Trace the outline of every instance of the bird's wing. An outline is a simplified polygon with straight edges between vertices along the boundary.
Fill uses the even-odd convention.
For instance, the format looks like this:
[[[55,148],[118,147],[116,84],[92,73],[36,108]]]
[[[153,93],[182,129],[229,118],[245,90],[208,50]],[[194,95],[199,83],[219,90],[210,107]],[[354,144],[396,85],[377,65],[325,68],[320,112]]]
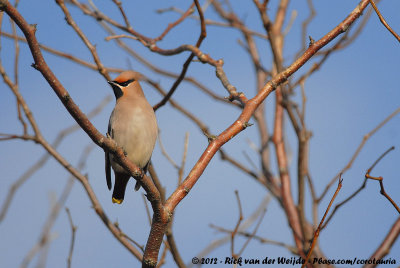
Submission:
[[[109,190],[111,190],[112,186],[111,177],[111,171],[110,156],[108,152],[109,151],[105,151],[105,169],[107,185]],[[109,135],[113,134],[111,132],[111,125],[109,122],[107,134],[108,133]]]

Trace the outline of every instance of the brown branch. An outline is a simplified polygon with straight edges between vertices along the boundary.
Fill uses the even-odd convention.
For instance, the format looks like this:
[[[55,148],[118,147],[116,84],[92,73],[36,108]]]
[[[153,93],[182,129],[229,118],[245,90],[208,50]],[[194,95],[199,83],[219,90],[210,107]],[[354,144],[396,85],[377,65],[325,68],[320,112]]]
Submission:
[[[252,177],[262,184],[265,185],[265,181],[260,178],[262,177],[259,176],[253,171],[249,168],[246,167],[241,163],[236,160],[232,157],[227,154],[223,149],[219,149],[221,160],[223,160],[228,162],[243,172]]]
[[[50,159],[50,155],[46,152],[42,157],[29,168],[11,185],[0,211],[0,223],[4,219],[13,199],[16,192],[24,183]],[[75,123],[75,124],[64,129],[60,131],[51,146],[56,149],[67,136],[80,129],[79,125]],[[87,115],[90,119],[94,117],[100,113],[103,109],[111,100],[111,96],[108,96],[103,99],[103,101],[91,111]],[[21,139],[23,137],[17,137]]]
[[[307,0],[307,2],[310,12],[308,17],[303,21],[302,26],[302,47],[298,54],[296,55],[299,55],[306,49],[307,41],[306,42],[307,36],[307,30],[308,26],[314,18],[316,15],[316,13],[312,0]]]
[[[35,36],[35,28],[27,23],[25,20],[14,7],[4,0],[0,0],[0,10],[4,10],[17,24],[24,34],[27,40],[35,62],[33,65],[43,76],[52,88],[71,115],[81,127],[96,144],[111,153],[115,154],[115,158],[126,170],[135,175],[142,174],[141,170],[127,159],[121,147],[120,149],[113,140],[107,138],[96,129],[85,115],[79,108],[59,81],[55,76],[46,63],[42,55],[39,45]],[[151,181],[147,176],[143,176],[141,184],[142,184],[143,188],[148,190],[149,199],[153,201],[155,206],[159,206],[159,194]],[[93,207],[97,208],[98,204]],[[83,180],[82,176],[78,176]]]
[[[169,23],[167,28],[163,31],[161,35],[153,39],[153,42],[157,42],[161,40],[167,35],[170,30],[179,24],[184,20],[190,15],[194,12],[194,8],[195,2],[191,4],[187,11],[183,13],[181,17],[179,19],[172,23]],[[201,23],[204,24],[204,18],[202,13],[203,12],[199,10],[202,8],[198,5],[196,5],[196,7],[199,12]],[[205,26],[204,25],[204,30],[205,30]],[[202,27],[203,29],[203,26],[201,26]],[[200,14],[201,12],[201,16]]]
[[[239,227],[243,219],[242,205],[241,204],[239,195],[238,190],[235,190],[235,195],[238,203],[239,215],[237,222],[234,229],[231,233],[231,255],[234,259],[238,259],[240,256],[241,255],[237,255],[234,250],[234,244],[235,238],[237,234]]]
[[[336,205],[334,209],[321,229],[324,229],[328,224],[339,208],[348,202],[356,196],[366,187],[367,179],[372,179],[377,180],[380,182],[381,190],[382,195],[384,195],[392,204],[398,211],[400,213],[399,209],[395,202],[388,196],[384,190],[383,185],[383,178],[379,177],[379,178],[372,177],[368,175],[371,171],[380,160],[388,153],[395,148],[391,147],[380,156],[371,166],[367,171],[365,175],[365,178],[363,184],[354,192],[348,197],[344,200]],[[383,193],[382,192],[383,189]]]
[[[30,140],[35,141],[37,140],[35,136],[29,135],[28,134],[20,135],[12,134],[0,133],[0,140],[1,141],[13,140],[13,139]]]
[[[6,12],[17,24],[24,34],[27,40],[35,62],[34,67],[41,72],[43,76],[55,92],[72,116],[81,127],[97,145],[108,149],[109,153],[115,153],[115,159],[119,160],[122,166],[132,174],[140,174],[140,169],[133,164],[126,158],[122,149],[117,147],[114,141],[105,137],[93,126],[89,120],[81,111],[71,98],[69,94],[52,72],[46,63],[41,53],[39,45],[35,37],[35,28],[29,25],[14,7],[4,0],[0,0],[0,9]],[[34,130],[37,137],[36,141],[58,162],[69,172],[82,183],[96,212],[103,222],[112,233],[116,239],[120,241],[131,253],[139,259],[143,259],[141,253],[134,247],[125,238],[120,236],[120,232],[109,220],[102,208],[86,177],[70,165],[61,155],[57,153],[51,145],[41,136],[39,131],[27,106],[25,107],[23,99],[19,92],[14,92],[23,106],[25,112]],[[146,176],[143,176],[141,185],[146,189],[151,189],[148,193],[148,198],[153,201],[152,203],[156,208],[159,204],[157,196],[157,190],[153,185],[150,179]]]
[[[165,55],[173,55],[182,51],[188,50],[195,53],[202,62],[208,63],[216,67],[217,75],[233,97],[231,92],[236,93],[236,97],[245,104],[243,111],[237,120],[229,127],[208,144],[209,145],[184,181],[168,199],[162,208],[159,193],[152,182],[145,175],[141,182],[152,205],[154,213],[152,226],[145,252],[144,267],[152,267],[156,266],[158,253],[168,220],[175,208],[193,187],[219,148],[248,126],[248,122],[255,110],[265,99],[272,92],[310,59],[319,50],[339,35],[347,30],[350,25],[357,19],[368,4],[368,0],[362,0],[358,6],[351,12],[349,16],[332,30],[319,40],[312,44],[304,54],[287,68],[272,78],[259,92],[254,98],[247,100],[243,94],[239,94],[231,88],[222,68],[222,61],[216,61],[191,45],[184,45],[174,49],[161,51],[151,45],[150,50]],[[0,9],[5,11],[16,22],[27,38],[35,63],[35,67],[40,71],[67,109],[94,142],[114,155],[119,163],[132,174],[139,174],[140,170],[124,157],[123,152],[113,141],[106,138],[97,131],[87,118],[79,109],[46,64],[42,56],[34,34],[34,29],[26,23],[19,13],[4,0],[0,0]],[[97,207],[94,201],[94,195],[87,181],[60,156],[44,143],[44,147],[55,156],[58,161],[81,181],[91,198],[97,213],[101,214],[101,207]],[[102,219],[107,226],[107,221],[103,217]]]
[[[338,177],[349,169],[350,169],[352,165],[358,156],[368,139],[372,136],[380,129],[389,121],[400,112],[400,107],[399,107],[388,116],[373,129],[368,133],[364,136],[361,142],[354,153],[349,161],[344,168],[341,169],[337,175],[335,175],[327,185],[322,193],[318,199],[319,203],[324,197],[330,188]]]
[[[239,228],[238,233],[239,234],[248,238],[251,237],[251,233],[245,231],[258,219],[259,219],[262,214],[264,214],[271,199],[268,194],[262,201],[251,215],[246,219],[242,223]],[[215,240],[212,242],[204,249],[199,253],[195,255],[199,258],[207,256],[215,249],[220,246],[231,241],[231,236],[232,230],[227,230],[227,229],[210,224],[210,227],[222,232],[229,234],[221,239]],[[280,242],[274,241],[259,237],[256,235],[254,235],[254,239],[258,240],[262,243],[269,243],[282,246],[287,246],[285,244]],[[193,264],[188,264],[189,268],[193,266]]]
[[[120,233],[120,236],[124,237],[141,250],[141,252],[144,252],[144,246],[140,244],[134,240],[125,233],[122,230],[119,225],[118,221],[115,221],[113,225],[117,228]]]
[[[179,169],[179,167],[176,163],[168,153],[165,148],[162,141],[161,137],[161,133],[159,133],[158,138],[158,143],[159,143],[162,155],[166,156],[165,157],[175,169]]]
[[[103,64],[101,62],[96,50],[96,48],[89,40],[73,19],[69,11],[65,5],[64,0],[56,0],[57,5],[58,4],[65,15],[66,22],[71,26],[78,35],[83,42],[87,47],[91,53],[94,60],[97,66],[99,72],[106,80],[107,81],[111,81],[111,78]]]
[[[184,147],[181,164],[179,169],[178,172],[178,185],[181,184],[183,178],[185,165],[186,164],[187,156],[188,147],[189,139],[189,132],[186,132],[185,135]]]
[[[255,236],[264,218],[266,213],[266,209],[264,209],[264,210],[259,219],[259,220],[256,225],[252,233],[248,236],[247,236],[248,238],[237,255],[237,256],[241,256],[249,243],[250,243],[251,240],[254,239]]]
[[[104,21],[138,38],[139,41],[151,51],[157,53],[161,55],[168,56],[176,55],[186,51],[192,52],[202,63],[206,63],[211,65],[215,67],[217,76],[230,95],[229,99],[232,101],[237,100],[242,103],[246,102],[247,100],[243,93],[237,91],[235,87],[230,83],[222,67],[224,63],[222,59],[216,60],[211,57],[207,54],[205,54],[197,47],[192,45],[184,44],[172,49],[162,49],[155,44],[152,39],[145,36],[141,34],[130,28],[129,29],[106,16],[96,9],[93,11],[89,9],[86,5],[80,3],[75,0],[70,0],[85,13],[84,14],[91,16],[95,19],[99,21]]]
[[[169,91],[159,103],[154,106],[155,111],[162,106],[165,105],[169,98],[170,98],[177,88],[182,81],[185,76],[189,66],[193,59],[195,55],[193,52],[192,52],[185,62],[183,66],[182,70],[178,78],[174,83]],[[194,4],[195,4],[199,14],[201,23],[201,28],[200,35],[196,43],[196,48],[199,48],[202,42],[206,37],[206,25],[205,27],[203,12],[202,12],[200,4],[199,5],[198,0],[194,0]],[[185,13],[181,18],[185,18],[188,14]],[[189,8],[191,9],[193,5]]]
[[[33,130],[35,137],[40,137],[41,133],[37,124],[28,106],[23,99],[23,98],[19,91],[18,85],[13,83],[9,76],[7,75],[0,58],[0,73],[2,76],[5,83],[11,90],[15,96],[17,100],[18,105],[22,108]],[[26,136],[28,137],[29,136],[25,134],[22,136]]]
[[[300,211],[297,209],[294,203],[291,191],[291,184],[288,169],[288,165],[285,142],[283,136],[283,119],[284,115],[283,104],[284,98],[283,94],[284,87],[281,86],[277,88],[275,95],[275,109],[273,141],[275,148],[276,156],[278,164],[281,182],[281,187],[282,203],[290,226],[292,230],[294,239],[299,253],[304,259],[302,242],[305,232],[301,222],[305,222],[300,220],[302,216],[298,212],[303,212],[302,208],[305,204],[299,204]],[[267,7],[265,2],[261,3],[257,0],[253,0],[258,10],[265,30],[269,37],[269,43],[277,73],[281,73],[283,70],[283,60],[282,53],[283,41],[282,28],[286,13],[288,2],[287,0],[281,1],[276,14],[275,23],[272,23],[267,14]],[[301,187],[304,183],[300,183],[299,192],[305,191]]]
[[[37,243],[35,244],[22,261],[21,267],[27,267],[29,263],[37,253],[37,252],[43,248],[46,249],[46,247],[50,241],[50,233],[53,226],[59,215],[59,213],[64,205],[71,191],[75,181],[73,177],[70,177],[67,182],[58,200],[52,205],[51,210],[42,229],[40,236]],[[88,156],[94,147],[90,143],[83,151],[77,166],[77,170],[82,170],[86,163]]]
[[[162,265],[164,265],[166,261],[165,262],[166,255],[169,249],[169,248],[168,244],[164,241],[164,248],[158,263],[156,267],[157,268],[162,267]]]
[[[379,18],[381,22],[387,29],[397,40],[399,43],[400,41],[400,37],[388,24],[382,15],[373,1],[374,0],[369,0],[369,1],[374,9]]]
[[[127,17],[120,1],[116,0],[112,0],[117,6],[125,22],[125,25],[127,28],[131,28],[129,21]]]
[[[169,56],[179,54],[183,52],[188,51],[195,53],[196,55],[202,62],[215,63],[215,61],[209,56],[202,53],[197,47],[190,45],[185,44],[173,49],[163,49],[157,46],[153,38],[146,37],[133,29],[120,24],[104,14],[97,9],[92,2],[90,2],[94,11],[84,4],[80,3],[76,0],[70,0],[73,4],[80,8],[83,13],[92,17],[98,21],[103,21],[108,23],[111,25],[136,37],[138,41],[139,41],[151,51],[157,53],[161,55]]]
[[[373,164],[367,171],[365,175],[365,178],[379,181],[380,187],[381,188],[380,193],[388,199],[398,212],[400,215],[400,208],[386,192],[383,185],[383,177],[374,177],[370,175],[370,173],[377,163],[388,153],[393,150],[394,150],[394,146],[393,146],[390,148],[381,155]]]
[[[19,74],[18,70],[19,62],[19,58],[20,52],[18,39],[17,35],[16,26],[13,20],[10,17],[10,21],[11,23],[13,36],[14,42],[15,51],[14,68],[14,83],[17,88],[19,88],[18,74]],[[22,115],[21,109],[21,105],[17,99],[17,106],[18,118],[21,123],[23,127],[23,133],[27,135],[28,129],[26,128],[28,128],[27,124],[24,119]],[[16,1],[15,6],[17,6],[17,2]]]
[[[368,0],[362,0],[356,8],[351,12],[349,16],[333,29],[319,40],[313,43],[302,56],[286,69],[271,79],[260,91],[255,97],[246,102],[243,111],[237,120],[229,127],[220,134],[212,141],[210,143],[185,180],[175,191],[166,202],[165,207],[168,211],[173,211],[182,199],[187,195],[199,178],[208,164],[219,149],[222,146],[240,132],[246,128],[246,124],[256,109],[268,95],[276,89],[276,87],[284,82],[295,72],[309,60],[317,51],[330,42],[341,33],[345,32],[348,28],[361,14],[368,4]]]
[[[216,26],[225,27],[232,27],[233,25],[229,23],[227,23],[216,21],[210,19],[206,19],[204,20],[206,25]],[[244,26],[245,27],[240,28],[240,29],[248,34],[253,35],[259,37],[263,39],[268,39],[268,36],[250,29]],[[168,7],[170,8],[159,9],[155,11],[158,13],[164,13],[170,11],[175,12],[180,14],[184,14],[184,11],[178,8],[174,7]],[[188,17],[199,21],[200,19],[198,16],[192,15]]]
[[[400,234],[400,217],[399,217],[392,226],[381,243],[377,248],[375,252],[369,258],[370,260],[374,260],[374,259],[378,260],[384,258],[390,251],[393,245],[399,236]],[[378,266],[376,264],[372,264],[368,265],[368,264],[363,267],[365,268],[370,268]]]
[[[186,268],[185,264],[178,250],[178,247],[175,241],[172,228],[173,219],[173,215],[172,215],[165,234],[167,239],[168,247],[173,257],[175,262],[179,268]],[[178,186],[180,183],[181,175],[183,171],[186,159],[186,155],[188,138],[188,132],[185,137],[185,145],[184,154],[182,158],[182,163],[180,167],[178,166],[168,154],[162,144],[161,139],[159,134],[159,142],[162,152],[170,162],[178,171]],[[151,175],[153,180],[155,183],[161,194],[161,198],[163,203],[165,202],[165,189],[161,187],[161,186],[157,178],[153,176],[156,175],[152,165],[150,165],[149,171]],[[161,259],[160,261],[158,267],[161,263]],[[147,203],[146,206],[147,209]],[[151,224],[151,219],[150,222]]]
[[[213,1],[212,4],[217,13],[224,19],[228,22],[230,26],[239,30],[242,34],[247,44],[247,50],[250,56],[259,80],[259,82],[265,83],[264,81],[260,81],[261,77],[261,72],[265,74],[269,74],[269,72],[262,66],[256,43],[254,39],[243,22],[232,12],[229,13],[224,10],[221,5],[218,1]]]
[[[198,118],[182,106],[172,99],[169,99],[169,103],[172,104],[170,105],[179,111],[197,125],[203,133],[209,133],[208,126],[204,123]],[[147,80],[159,93],[165,96],[167,93],[161,88],[159,84],[153,81],[149,80]]]
[[[97,65],[83,60],[79,58],[65,52],[60,51],[47,46],[39,43],[39,47],[44,51],[48,52],[52,54],[72,61],[81,65],[97,71],[98,70],[98,66]],[[124,69],[118,68],[108,67],[104,67],[107,71],[108,72],[119,73],[124,71]],[[6,32],[0,32],[0,35],[9,38],[13,38],[13,35]],[[26,39],[24,37],[16,36],[17,40],[21,42],[27,43]]]
[[[66,207],[65,209],[68,216],[69,221],[71,229],[71,243],[69,251],[69,254],[67,260],[67,267],[70,268],[71,268],[71,265],[73,252],[75,241],[75,235],[77,228],[73,223],[72,217],[69,209]]]
[[[343,201],[337,204],[328,218],[324,224],[321,228],[321,230],[325,228],[329,223],[339,208],[348,202],[356,196],[359,192],[365,188],[367,180],[365,179],[362,185],[353,193],[347,198]]]
[[[178,250],[178,247],[175,240],[172,230],[172,221],[174,220],[171,220],[166,232],[166,237],[168,242],[168,246],[170,251],[177,266],[177,267],[182,268],[186,268],[186,266]]]
[[[155,65],[149,62],[148,60],[141,56],[128,46],[128,45],[118,38],[114,40],[118,45],[130,55],[136,59],[145,66],[151,70],[161,75],[174,78],[174,79],[178,79],[179,75],[166,70],[162,69]],[[233,103],[222,97],[216,94],[211,90],[194,78],[192,77],[184,77],[183,80],[190,83],[199,89],[206,94],[215,99],[222,102],[231,104],[235,105],[239,107],[239,104]],[[110,34],[116,34],[107,24],[100,22],[100,25]]]
[[[321,69],[321,67],[327,60],[329,56],[333,55],[333,53],[341,50],[352,44],[361,33],[372,14],[372,9],[368,9],[368,11],[363,16],[362,20],[354,31],[349,30],[330,48],[323,50],[319,51],[315,56],[323,56],[320,60],[312,65],[307,72],[298,78],[297,81],[292,84],[293,88],[305,82],[305,80],[317,71]],[[304,51],[305,47],[304,47],[296,54],[299,55]],[[305,41],[306,36],[304,36]]]
[[[327,215],[331,206],[332,206],[333,202],[334,201],[342,186],[342,182],[343,180],[340,176],[337,188],[326,210],[322,219],[321,220],[319,225],[314,234],[314,236],[310,247],[306,257],[302,266],[302,268],[306,266],[314,248],[322,226]]]
[[[125,34],[118,34],[120,35],[115,35],[107,36],[105,39],[105,41],[108,41],[116,39],[126,38],[134,40],[138,40],[138,38],[137,37]]]
[[[244,237],[248,238],[250,237],[264,244],[269,244],[273,245],[280,246],[286,249],[290,252],[295,255],[299,255],[298,252],[297,248],[289,245],[282,242],[269,239],[256,235],[253,236],[253,233],[242,231],[238,231],[238,234]],[[210,227],[222,232],[230,234],[233,231],[211,224],[210,223]],[[221,244],[221,240],[219,240],[209,245],[213,248],[220,245]],[[205,254],[201,254],[200,256],[205,256]]]
[[[283,99],[281,91],[282,87],[280,90],[276,91],[276,97],[275,120],[274,129],[273,140],[276,150],[276,156],[278,163],[281,182],[281,191],[283,207],[287,217],[290,227],[291,227],[298,251],[303,258],[303,248],[304,228],[302,231],[301,225],[300,216],[296,207],[294,203],[293,197],[291,191],[291,185],[288,167],[287,155],[283,135],[283,108],[280,103],[281,103]],[[302,187],[302,184],[298,186]],[[300,203],[299,206],[303,206]],[[299,191],[302,189],[300,187]]]

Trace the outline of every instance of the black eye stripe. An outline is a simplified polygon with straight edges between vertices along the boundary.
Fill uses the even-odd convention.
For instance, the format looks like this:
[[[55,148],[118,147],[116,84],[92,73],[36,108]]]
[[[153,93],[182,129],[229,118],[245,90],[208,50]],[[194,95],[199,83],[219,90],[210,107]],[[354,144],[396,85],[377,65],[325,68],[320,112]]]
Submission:
[[[123,82],[120,82],[120,83],[116,81],[112,81],[123,87],[129,86],[128,85],[132,82],[136,80],[133,79],[128,80]]]

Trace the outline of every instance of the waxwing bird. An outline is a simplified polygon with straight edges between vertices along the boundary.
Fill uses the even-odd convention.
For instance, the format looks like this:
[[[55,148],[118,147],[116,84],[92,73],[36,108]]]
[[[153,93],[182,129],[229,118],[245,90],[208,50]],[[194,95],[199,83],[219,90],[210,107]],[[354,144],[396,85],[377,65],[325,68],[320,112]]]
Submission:
[[[116,104],[110,116],[108,128],[108,134],[124,151],[129,160],[146,172],[155,144],[157,138],[158,130],[155,114],[152,107],[146,99],[138,81],[140,77],[138,73],[131,71],[124,71],[113,81],[107,82],[112,86],[116,99]],[[114,160],[113,155],[105,152],[105,166],[107,185],[110,191],[112,186],[111,177],[111,166],[114,171],[115,179],[115,183],[111,202],[121,204],[123,201],[128,180],[132,176],[127,171]],[[140,188],[140,183],[136,181],[135,190]]]

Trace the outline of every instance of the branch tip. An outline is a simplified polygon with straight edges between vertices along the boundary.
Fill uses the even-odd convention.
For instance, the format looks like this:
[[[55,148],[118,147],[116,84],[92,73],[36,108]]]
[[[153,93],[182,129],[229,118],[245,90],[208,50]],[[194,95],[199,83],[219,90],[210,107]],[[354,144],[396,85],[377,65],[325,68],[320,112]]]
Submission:
[[[245,122],[244,124],[243,122],[243,127],[244,129],[253,125],[253,123]]]
[[[309,37],[309,47],[311,47],[315,42],[315,41],[310,35]]]
[[[207,138],[209,143],[210,143],[216,139],[217,137],[217,136],[210,134],[206,133],[208,132],[203,132],[204,134]]]
[[[31,29],[33,32],[35,34],[37,30],[37,24],[30,24],[29,27],[30,25]]]
[[[32,63],[31,66],[32,67],[37,70],[38,70],[38,67],[36,63]]]

